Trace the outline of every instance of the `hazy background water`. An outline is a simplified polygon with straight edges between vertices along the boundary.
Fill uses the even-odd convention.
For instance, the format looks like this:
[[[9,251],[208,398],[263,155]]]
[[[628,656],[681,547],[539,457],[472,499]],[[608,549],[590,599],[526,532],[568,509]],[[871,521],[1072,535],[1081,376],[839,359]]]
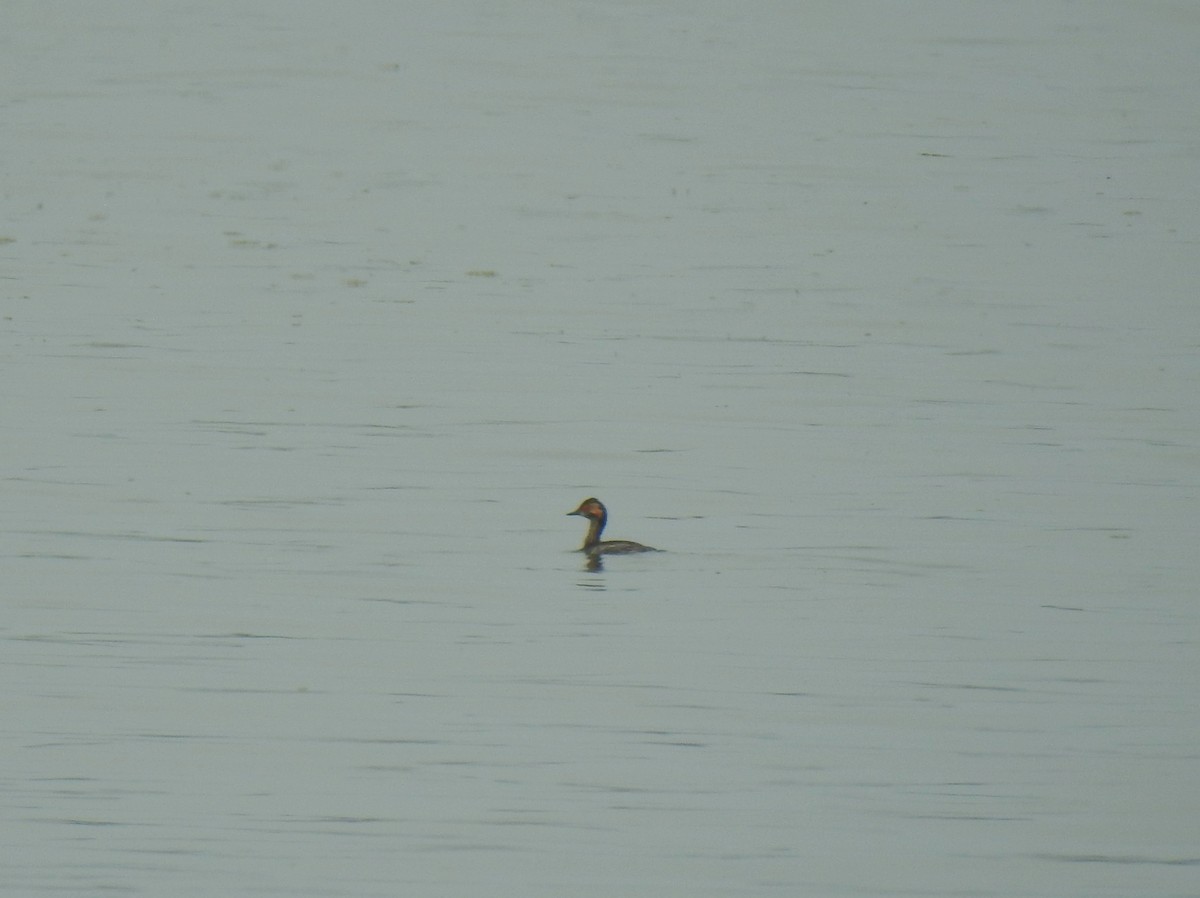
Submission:
[[[1194,896],[1200,864],[1197,561],[1200,157],[1199,6],[1189,3],[767,2],[7,3],[1,40],[3,342],[3,712],[0,888],[8,895]],[[587,572],[576,554],[583,522],[563,515],[592,493],[610,504],[610,532],[669,550]]]

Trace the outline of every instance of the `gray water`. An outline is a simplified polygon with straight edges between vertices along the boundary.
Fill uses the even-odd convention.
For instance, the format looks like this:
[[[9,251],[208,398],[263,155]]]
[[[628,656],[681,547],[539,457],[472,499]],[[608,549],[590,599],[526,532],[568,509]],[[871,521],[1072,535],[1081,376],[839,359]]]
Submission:
[[[4,185],[0,233],[3,310],[3,711],[0,890],[7,895],[286,896],[1194,896],[1200,893],[1197,498],[1200,469],[1198,5],[1106,2],[697,2],[8,3],[0,45]],[[584,524],[564,515],[591,494],[610,505],[610,533],[667,549],[586,570],[577,549]]]

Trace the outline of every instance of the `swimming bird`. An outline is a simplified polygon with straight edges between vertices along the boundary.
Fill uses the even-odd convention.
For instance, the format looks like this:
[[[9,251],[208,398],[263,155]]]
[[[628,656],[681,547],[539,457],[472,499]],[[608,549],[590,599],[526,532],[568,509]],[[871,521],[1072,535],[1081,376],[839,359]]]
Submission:
[[[580,516],[589,520],[589,527],[582,546],[579,551],[583,552],[593,559],[603,555],[628,554],[661,551],[652,547],[628,540],[600,540],[601,535],[607,523],[607,511],[603,503],[593,497],[584,500],[575,511],[569,512],[567,516]]]

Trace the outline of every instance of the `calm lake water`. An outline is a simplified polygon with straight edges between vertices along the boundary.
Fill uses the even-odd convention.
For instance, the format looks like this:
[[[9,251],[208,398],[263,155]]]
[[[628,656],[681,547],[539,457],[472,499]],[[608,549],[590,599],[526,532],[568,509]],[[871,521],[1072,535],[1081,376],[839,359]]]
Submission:
[[[1104,2],[573,2],[10,3],[0,41],[5,179],[0,227],[3,316],[3,742],[0,891],[7,895],[348,896],[1045,896],[1195,896],[1200,868],[1200,612],[1196,598],[1200,478],[1200,88],[1195,77],[1200,5]],[[577,552],[584,522],[564,515],[590,494],[609,504],[611,534],[667,549],[588,570]]]

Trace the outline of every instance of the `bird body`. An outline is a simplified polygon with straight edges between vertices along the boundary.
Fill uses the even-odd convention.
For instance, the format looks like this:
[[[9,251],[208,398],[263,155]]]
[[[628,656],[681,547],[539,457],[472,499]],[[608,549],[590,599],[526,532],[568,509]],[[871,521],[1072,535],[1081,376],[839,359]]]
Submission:
[[[604,505],[597,499],[593,497],[584,500],[575,511],[569,512],[567,516],[580,516],[589,520],[589,527],[580,551],[594,558],[603,555],[628,554],[661,551],[652,547],[628,540],[601,540],[601,535],[607,523],[607,511]]]

